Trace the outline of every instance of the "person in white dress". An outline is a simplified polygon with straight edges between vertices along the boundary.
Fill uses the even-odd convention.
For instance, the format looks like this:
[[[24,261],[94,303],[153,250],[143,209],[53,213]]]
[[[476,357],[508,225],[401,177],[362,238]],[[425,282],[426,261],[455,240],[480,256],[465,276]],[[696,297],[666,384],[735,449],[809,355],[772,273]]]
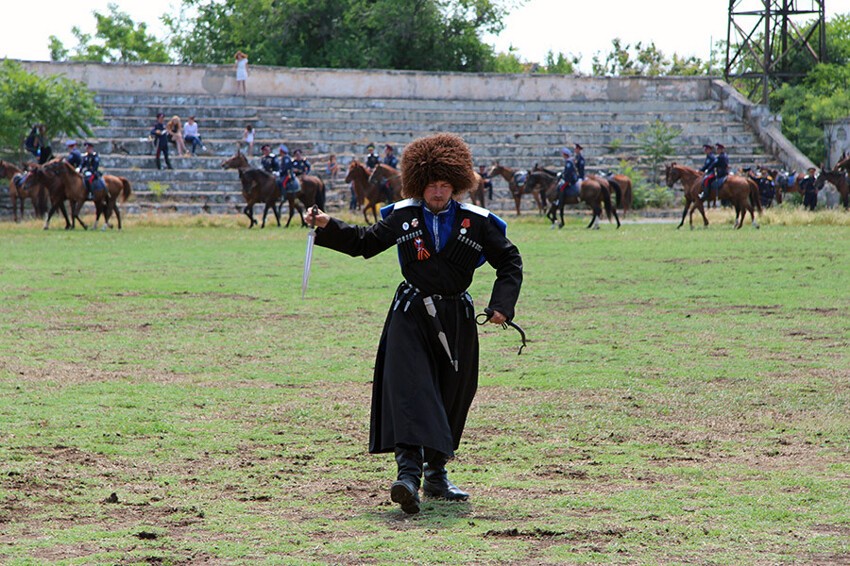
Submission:
[[[248,63],[248,56],[240,50],[236,52],[235,56],[236,66],[236,79],[237,83],[236,88],[236,94],[239,95],[241,90],[242,97],[247,95],[246,85],[248,73],[247,71]]]

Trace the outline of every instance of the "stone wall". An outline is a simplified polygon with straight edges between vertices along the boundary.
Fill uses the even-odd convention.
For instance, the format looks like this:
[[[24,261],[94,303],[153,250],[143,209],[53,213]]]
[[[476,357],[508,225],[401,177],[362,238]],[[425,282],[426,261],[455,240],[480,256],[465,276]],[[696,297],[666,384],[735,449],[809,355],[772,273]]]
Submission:
[[[287,97],[319,96],[335,98],[414,98],[460,100],[573,101],[671,101],[706,100],[710,98],[712,84],[709,78],[667,77],[596,78],[555,75],[509,75],[478,73],[442,73],[407,71],[329,69],[313,69],[251,66],[249,70],[248,91],[251,96]],[[25,69],[40,75],[60,74],[81,81],[97,92],[128,92],[157,94],[218,95],[235,94],[235,67],[222,65],[101,64],[85,63],[22,62]]]

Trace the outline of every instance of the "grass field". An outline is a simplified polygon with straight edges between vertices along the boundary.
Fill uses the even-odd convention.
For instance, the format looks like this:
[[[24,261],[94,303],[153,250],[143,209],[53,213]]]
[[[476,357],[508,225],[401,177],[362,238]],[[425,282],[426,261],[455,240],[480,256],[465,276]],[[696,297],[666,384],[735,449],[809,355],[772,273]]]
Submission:
[[[670,224],[609,226],[590,232],[579,219],[554,232],[537,219],[509,219],[509,234],[523,252],[526,280],[515,319],[526,328],[531,344],[517,357],[518,334],[491,326],[481,329],[481,384],[451,476],[472,494],[467,504],[425,500],[422,513],[406,517],[387,497],[395,466],[390,457],[366,454],[371,371],[380,328],[399,275],[393,251],[367,262],[317,248],[307,300],[299,299],[306,230],[248,230],[235,218],[152,221],[129,218],[124,232],[41,231],[37,222],[0,227],[0,564],[289,564],[318,563],[705,564],[850,564],[850,225],[772,225],[735,231],[720,221],[707,230],[675,231]],[[485,265],[471,290],[480,310],[486,304],[493,271]]]

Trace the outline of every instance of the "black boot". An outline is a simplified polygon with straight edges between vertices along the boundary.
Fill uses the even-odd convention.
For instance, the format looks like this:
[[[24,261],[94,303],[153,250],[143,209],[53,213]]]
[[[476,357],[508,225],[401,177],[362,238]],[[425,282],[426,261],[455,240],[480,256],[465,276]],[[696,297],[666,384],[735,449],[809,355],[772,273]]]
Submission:
[[[444,454],[437,453],[434,457],[429,458],[428,462],[424,464],[424,473],[423,492],[430,497],[440,498],[452,501],[465,501],[469,499],[469,494],[463,491],[452,483],[447,476],[447,471],[445,467],[448,459]]]
[[[395,451],[395,455],[398,466],[398,478],[391,486],[391,501],[400,504],[401,508],[405,513],[414,514],[420,512],[420,504],[419,491],[423,468],[423,447],[398,446]]]
[[[169,155],[166,153],[164,156],[166,165],[169,170],[173,169],[173,168],[169,159]]]

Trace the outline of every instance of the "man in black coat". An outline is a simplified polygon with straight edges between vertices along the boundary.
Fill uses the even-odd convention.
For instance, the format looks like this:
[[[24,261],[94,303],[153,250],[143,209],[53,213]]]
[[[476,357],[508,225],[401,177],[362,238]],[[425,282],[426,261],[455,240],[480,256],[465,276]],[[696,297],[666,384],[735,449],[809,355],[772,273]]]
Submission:
[[[382,209],[383,220],[369,227],[351,226],[322,212],[315,214],[316,244],[351,255],[369,258],[396,245],[404,279],[392,300],[381,338],[374,371],[369,449],[371,453],[395,452],[398,469],[397,480],[391,485],[390,496],[407,514],[420,511],[419,487],[424,474],[424,494],[450,500],[467,500],[468,494],[455,486],[447,477],[446,464],[459,445],[469,409],[477,388],[478,360],[478,341],[473,302],[467,291],[477,267],[487,261],[497,272],[488,306],[493,312],[490,322],[498,324],[512,320],[522,281],[522,261],[518,250],[505,236],[505,222],[485,209],[457,202],[453,197],[471,189],[475,182],[471,153],[461,138],[451,134],[438,134],[413,141],[402,156],[403,200]]]

